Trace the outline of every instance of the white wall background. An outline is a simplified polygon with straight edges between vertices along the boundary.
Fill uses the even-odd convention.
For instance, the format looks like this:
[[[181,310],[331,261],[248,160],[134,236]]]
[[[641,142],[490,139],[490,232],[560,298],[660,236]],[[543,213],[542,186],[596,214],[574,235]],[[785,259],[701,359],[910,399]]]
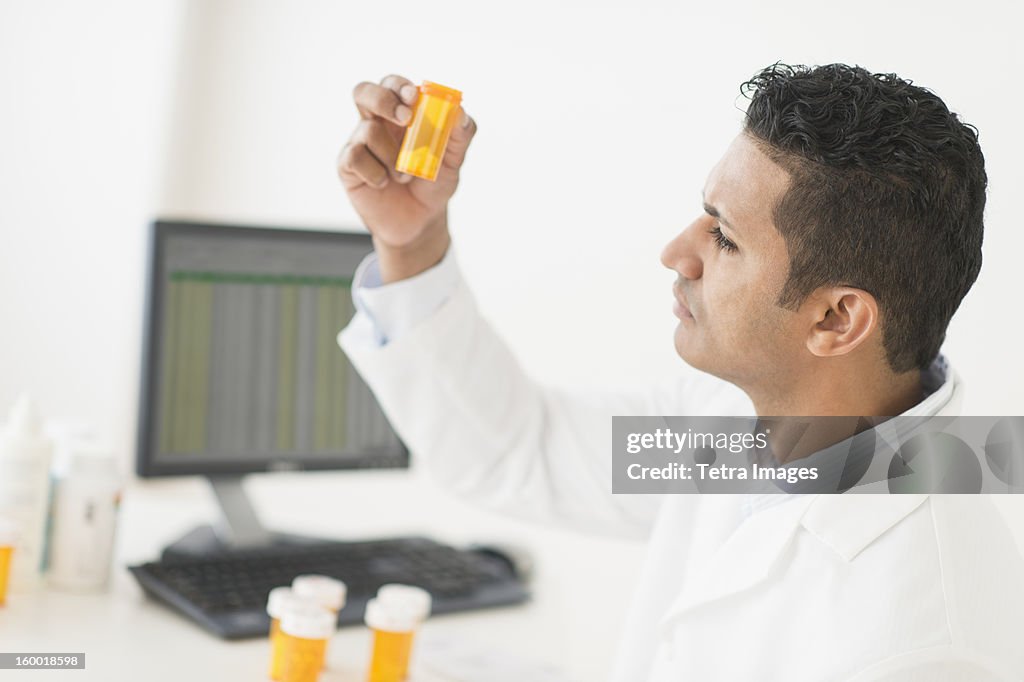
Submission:
[[[480,128],[450,214],[461,262],[482,306],[531,371],[554,382],[640,383],[680,369],[671,344],[670,274],[657,263],[661,246],[695,214],[706,173],[740,127],[738,84],[776,59],[796,63],[851,62],[878,71],[894,71],[934,90],[979,129],[991,179],[983,272],[950,328],[946,351],[968,384],[967,413],[1024,414],[1020,255],[1024,250],[1017,199],[1022,181],[1019,74],[1024,65],[1012,9],[1006,3],[774,2],[671,3],[645,0],[488,3],[456,1],[155,1],[145,2],[3,2],[0,13],[0,409],[25,390],[35,395],[48,414],[89,420],[129,460],[133,446],[145,225],[155,214],[325,228],[359,224],[334,176],[334,157],[358,120],[350,94],[355,83],[397,73],[459,87]],[[594,541],[577,556],[604,557],[613,546]],[[635,567],[639,551],[623,550],[615,571]],[[1003,508],[1024,518],[1024,506],[1007,500]]]
[[[1021,287],[1017,259],[1024,246],[1014,199],[1021,180],[1017,72],[1024,64],[1006,9],[999,3],[973,3],[971,13],[885,2],[831,10],[819,3],[772,4],[725,2],[690,10],[660,2],[519,2],[506,9],[467,2],[163,2],[5,3],[0,7],[0,150],[0,285],[4,294],[0,310],[0,407],[28,389],[51,414],[85,417],[125,449],[131,445],[140,329],[143,239],[146,220],[159,214],[302,226],[359,226],[334,175],[334,156],[357,122],[350,91],[358,81],[396,73],[458,85],[480,126],[451,214],[462,265],[486,311],[530,369],[552,381],[642,382],[679,367],[671,346],[670,275],[657,261],[660,247],[695,214],[705,174],[739,128],[738,83],[775,59],[812,63],[841,60],[895,71],[935,90],[981,130],[991,181],[983,273],[951,325],[946,350],[968,383],[967,411],[982,414],[1024,414],[1024,359],[1017,351],[1024,325],[1013,307]]]
[[[145,226],[158,204],[164,140],[169,124],[169,85],[180,47],[181,9],[174,1],[124,2],[3,2],[0,7],[0,294],[0,409],[3,413],[20,392],[31,392],[48,414],[87,420],[124,450],[129,446],[133,428],[141,323]]]

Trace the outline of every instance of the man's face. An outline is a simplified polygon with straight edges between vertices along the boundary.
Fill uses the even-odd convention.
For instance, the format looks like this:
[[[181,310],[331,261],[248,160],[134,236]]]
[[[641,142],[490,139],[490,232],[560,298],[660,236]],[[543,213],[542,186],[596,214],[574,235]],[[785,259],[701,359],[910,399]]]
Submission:
[[[664,248],[661,262],[676,273],[674,312],[680,321],[674,336],[677,353],[690,365],[747,388],[766,381],[784,379],[805,352],[806,329],[802,329],[795,314],[778,306],[776,302],[788,275],[788,257],[785,242],[773,223],[772,211],[788,187],[789,174],[771,161],[746,134],[739,134],[710,174],[703,191],[704,212]]]

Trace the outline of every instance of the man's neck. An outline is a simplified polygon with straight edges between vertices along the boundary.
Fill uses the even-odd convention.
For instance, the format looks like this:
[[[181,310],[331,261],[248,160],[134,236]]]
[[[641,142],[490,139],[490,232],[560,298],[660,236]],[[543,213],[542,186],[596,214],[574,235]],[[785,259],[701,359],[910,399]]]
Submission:
[[[818,371],[806,373],[803,378],[793,376],[784,390],[777,386],[771,391],[747,390],[759,417],[847,417],[851,419],[818,420],[811,424],[782,421],[773,424],[773,433],[769,438],[780,462],[801,458],[848,438],[889,418],[904,413],[922,400],[921,372],[915,371],[897,375],[886,372],[873,374],[861,371],[843,371]]]
[[[775,377],[769,386],[743,387],[752,401],[758,416],[844,416],[889,417],[901,414],[920,402],[923,397],[920,370],[900,374],[864,371],[859,368],[830,370],[817,368],[812,371],[788,375],[784,385]]]

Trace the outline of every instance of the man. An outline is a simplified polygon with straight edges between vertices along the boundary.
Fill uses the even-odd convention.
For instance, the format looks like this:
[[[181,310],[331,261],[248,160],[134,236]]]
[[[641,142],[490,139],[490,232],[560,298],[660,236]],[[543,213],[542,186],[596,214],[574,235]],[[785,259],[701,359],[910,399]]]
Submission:
[[[339,157],[339,174],[348,195],[373,236],[375,251],[357,273],[354,296],[359,312],[339,340],[404,439],[454,490],[535,518],[648,537],[650,546],[613,679],[622,682],[684,680],[1024,680],[1024,656],[1016,643],[1022,625],[1024,564],[987,497],[801,495],[615,496],[611,495],[610,415],[955,415],[962,384],[939,354],[948,322],[980,270],[986,175],[976,133],[930,92],[896,77],[838,64],[812,68],[776,65],[744,85],[751,98],[744,128],[709,175],[703,190],[704,211],[665,248],[661,262],[675,272],[676,349],[682,360],[707,373],[640,396],[577,396],[542,386],[527,377],[481,315],[460,276],[450,245],[445,212],[477,124],[464,111],[435,184],[403,176],[392,170],[416,89],[397,75],[355,87],[354,97],[363,119]]]

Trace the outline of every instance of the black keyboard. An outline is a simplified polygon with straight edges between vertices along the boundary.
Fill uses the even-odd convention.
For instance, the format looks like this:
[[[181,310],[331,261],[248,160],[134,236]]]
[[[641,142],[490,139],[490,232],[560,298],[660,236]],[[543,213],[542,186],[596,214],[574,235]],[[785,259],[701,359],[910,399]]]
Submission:
[[[493,551],[460,550],[422,537],[353,542],[321,542],[305,545],[280,546],[264,549],[236,550],[220,555],[200,557],[165,557],[162,561],[128,567],[144,590],[215,634],[228,639],[267,636],[270,622],[265,610],[268,593],[275,587],[289,585],[298,574],[321,574],[345,581],[349,591],[346,604],[339,614],[339,625],[362,623],[365,605],[381,585],[392,583],[414,584],[432,593],[432,614],[480,609],[523,602],[530,596],[509,559]]]

